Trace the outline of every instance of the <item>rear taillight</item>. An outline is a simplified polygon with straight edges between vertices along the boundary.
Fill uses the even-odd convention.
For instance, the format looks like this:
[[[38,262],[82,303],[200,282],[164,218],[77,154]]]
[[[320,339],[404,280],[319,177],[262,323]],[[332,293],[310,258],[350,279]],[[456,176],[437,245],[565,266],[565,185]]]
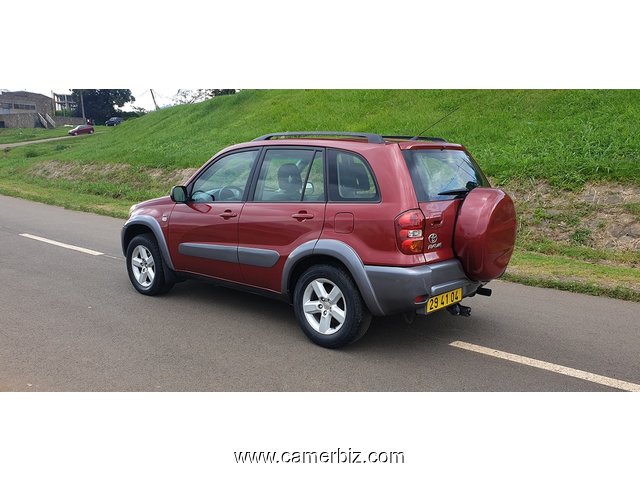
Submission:
[[[423,253],[424,240],[423,233],[425,218],[421,210],[415,209],[403,213],[397,217],[395,221],[397,242],[399,250],[403,253],[409,255]]]

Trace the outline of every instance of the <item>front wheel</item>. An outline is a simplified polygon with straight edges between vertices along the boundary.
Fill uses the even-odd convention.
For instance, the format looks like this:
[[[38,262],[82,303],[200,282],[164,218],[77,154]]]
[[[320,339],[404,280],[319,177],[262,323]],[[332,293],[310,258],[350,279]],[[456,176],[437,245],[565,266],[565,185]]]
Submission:
[[[371,321],[371,317],[353,280],[347,272],[339,268],[329,265],[318,265],[308,269],[299,279],[294,290],[294,308],[296,316],[304,332],[314,343],[327,348],[338,348],[359,339],[368,329]]]
[[[143,234],[133,238],[129,244],[127,250],[127,269],[130,281],[136,290],[140,293],[151,296],[165,293],[172,288],[173,282],[169,279],[163,263],[162,256],[155,239],[151,234]]]

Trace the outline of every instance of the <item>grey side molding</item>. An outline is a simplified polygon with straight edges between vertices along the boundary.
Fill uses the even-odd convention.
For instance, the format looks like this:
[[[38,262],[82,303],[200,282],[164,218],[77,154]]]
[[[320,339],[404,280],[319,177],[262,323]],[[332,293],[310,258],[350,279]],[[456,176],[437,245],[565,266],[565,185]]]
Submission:
[[[379,303],[365,270],[364,265],[359,257],[353,248],[341,241],[330,239],[322,239],[315,241],[310,241],[303,244],[296,248],[289,256],[284,267],[282,277],[282,292],[286,294],[289,289],[288,283],[291,272],[299,260],[311,255],[324,255],[335,258],[344,264],[354,279],[363,298],[370,312],[374,315],[380,316],[385,314]]]
[[[143,225],[149,228],[153,233],[156,238],[164,260],[167,265],[171,270],[175,270],[172,261],[167,244],[160,225],[154,217],[147,215],[138,215],[129,219],[122,228],[121,235],[121,244],[123,253],[126,257],[126,251],[125,238],[127,230],[132,226],[137,225]]]
[[[238,250],[237,246],[216,245],[196,243],[180,243],[178,247],[179,254],[196,257],[238,264]]]
[[[276,251],[268,249],[242,247],[238,247],[238,257],[239,263],[253,266],[269,268],[274,266],[278,261],[280,257],[279,253]]]

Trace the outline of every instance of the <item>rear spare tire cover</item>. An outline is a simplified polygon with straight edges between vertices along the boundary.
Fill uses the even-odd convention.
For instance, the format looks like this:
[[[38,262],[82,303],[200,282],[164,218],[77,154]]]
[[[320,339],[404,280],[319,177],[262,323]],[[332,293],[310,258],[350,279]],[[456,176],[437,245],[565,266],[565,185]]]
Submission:
[[[466,197],[460,207],[456,224],[454,236],[454,251],[461,262],[466,275],[471,279],[477,281],[488,281],[499,277],[504,273],[513,252],[516,235],[516,218],[514,204],[510,197],[502,191],[497,189],[480,187],[472,190]]]

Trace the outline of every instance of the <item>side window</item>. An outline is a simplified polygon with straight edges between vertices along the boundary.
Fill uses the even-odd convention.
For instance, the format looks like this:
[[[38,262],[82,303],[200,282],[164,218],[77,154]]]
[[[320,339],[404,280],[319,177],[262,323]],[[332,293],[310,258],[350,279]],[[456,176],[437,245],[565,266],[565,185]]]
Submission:
[[[373,175],[366,161],[360,156],[354,153],[337,150],[329,150],[328,156],[329,166],[329,200],[341,202],[376,202],[380,200],[380,196]]]
[[[197,203],[206,203],[214,201],[241,202],[243,198],[253,166],[260,150],[252,150],[233,153],[225,156],[216,161],[201,174],[194,183],[191,192],[191,201]]]
[[[268,149],[265,155],[260,170],[253,201],[260,202],[281,202],[324,201],[324,186],[323,161],[321,152],[313,150],[295,149]]]

